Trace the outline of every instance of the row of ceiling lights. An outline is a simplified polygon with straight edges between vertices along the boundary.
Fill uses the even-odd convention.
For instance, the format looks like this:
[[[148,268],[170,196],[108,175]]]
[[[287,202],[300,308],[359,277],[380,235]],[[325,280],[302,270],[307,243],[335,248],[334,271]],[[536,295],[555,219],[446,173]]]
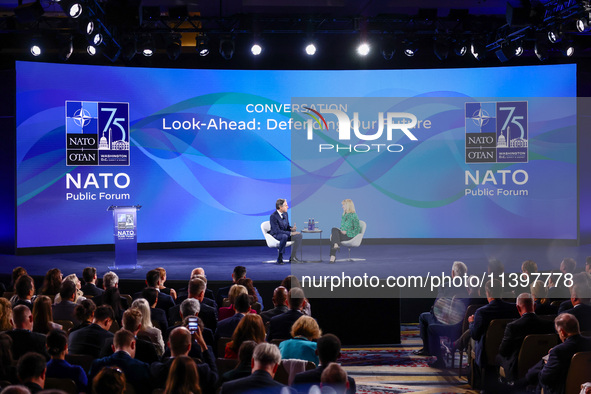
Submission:
[[[433,47],[434,54],[441,60],[445,60],[452,50],[458,56],[463,56],[469,52],[478,60],[483,60],[487,52],[486,45],[481,41],[450,43],[436,38]],[[130,39],[122,44],[122,56],[129,61],[137,52],[146,57],[152,57],[156,51],[153,39],[149,35],[138,39]],[[523,40],[504,43],[494,52],[500,60],[504,62],[515,56],[520,57],[524,52]],[[96,55],[100,50],[100,46],[104,40],[103,34],[93,28],[92,21],[86,25],[86,32],[88,40],[87,53],[92,56]],[[182,47],[180,34],[170,36],[167,40],[166,53],[171,60],[176,60],[180,56]],[[565,39],[561,44],[555,35],[548,33],[548,40],[550,44],[556,44],[561,52],[566,56],[573,56],[575,49],[573,42]],[[228,60],[233,57],[235,50],[235,42],[231,39],[220,39],[219,52],[223,58]],[[208,56],[210,52],[209,38],[200,34],[197,38],[196,50],[200,56]],[[74,50],[71,36],[61,40],[60,54],[63,60],[67,60]],[[539,40],[534,44],[534,52],[539,59],[543,61],[548,58],[549,45]],[[419,50],[419,44],[413,41],[407,41],[401,47],[402,53],[408,57],[414,57]],[[362,57],[368,56],[373,49],[369,42],[362,42],[356,48],[356,53]],[[37,39],[33,39],[30,48],[31,54],[36,57],[43,54],[43,44]],[[395,47],[391,45],[386,45],[381,47],[381,53],[384,59],[388,60],[392,59],[396,51]],[[304,53],[308,56],[314,56],[318,52],[315,44],[311,42],[304,46]],[[255,57],[262,54],[264,49],[261,43],[256,42],[251,46],[250,51]]]
[[[110,57],[116,58],[121,54],[128,59],[132,58],[136,53],[140,53],[147,57],[152,56],[155,52],[154,38],[147,34],[136,37],[129,37],[121,43],[115,42],[109,31],[101,21],[104,12],[96,1],[86,3],[79,0],[57,0],[69,17],[78,20],[80,28],[85,34],[88,43],[86,49],[89,55],[94,56],[105,47],[107,37],[110,44],[117,46],[117,54]],[[434,42],[433,51],[440,60],[446,59],[453,46],[453,51],[459,56],[464,56],[468,51],[468,47],[475,59],[482,60],[489,51],[494,52],[501,61],[505,61],[515,56],[520,56],[524,51],[522,39],[508,40],[491,49],[484,42],[474,41],[470,43],[462,42],[451,42],[447,39],[437,38]],[[171,60],[176,60],[181,54],[181,36],[178,32],[167,36],[166,41],[166,52]],[[222,57],[226,59],[232,59],[235,49],[234,40],[230,37],[220,39],[219,51]],[[210,52],[209,37],[203,33],[198,33],[196,39],[196,48],[200,56],[207,56]],[[561,25],[547,30],[547,39],[552,45],[561,41],[565,35],[565,28]],[[419,49],[418,42],[411,40],[403,40],[398,46],[406,56],[411,57],[415,55]],[[537,39],[533,50],[540,60],[547,60],[548,46],[543,40]],[[575,19],[576,31],[581,32],[587,32],[590,28],[589,16],[581,16]],[[67,59],[73,51],[72,37],[64,43],[62,39],[60,52],[64,54],[63,58]],[[382,45],[382,56],[387,60],[392,58],[396,50],[393,44]],[[574,52],[574,46],[571,41],[564,40],[560,47],[561,51],[567,56],[572,56]],[[358,56],[366,56],[370,54],[372,48],[368,42],[362,42],[357,48]],[[304,52],[309,56],[314,56],[317,52],[316,45],[311,42],[306,44]],[[261,55],[263,51],[262,43],[258,42],[251,46],[251,53],[255,56]],[[43,53],[40,43],[35,43],[31,48],[31,52],[35,57]]]

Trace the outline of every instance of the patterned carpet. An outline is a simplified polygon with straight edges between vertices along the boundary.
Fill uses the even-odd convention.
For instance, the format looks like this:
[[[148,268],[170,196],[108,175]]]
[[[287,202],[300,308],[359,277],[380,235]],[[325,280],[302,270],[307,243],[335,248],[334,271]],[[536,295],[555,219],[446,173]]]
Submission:
[[[422,393],[426,394],[461,393],[478,393],[478,391],[472,390],[466,381],[466,357],[463,358],[462,378],[458,376],[459,353],[455,354],[454,369],[451,368],[451,360],[447,361],[447,368],[441,369],[430,368],[428,363],[435,358],[416,356],[411,352],[422,347],[417,324],[404,324],[401,328],[402,343],[391,347],[351,348],[343,348],[341,357],[339,361],[349,375],[355,379],[358,393]]]

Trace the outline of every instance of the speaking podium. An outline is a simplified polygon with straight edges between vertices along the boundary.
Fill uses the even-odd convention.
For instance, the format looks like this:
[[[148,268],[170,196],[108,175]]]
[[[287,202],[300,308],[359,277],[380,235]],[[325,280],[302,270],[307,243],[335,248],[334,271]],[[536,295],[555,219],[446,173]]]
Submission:
[[[128,269],[137,269],[142,267],[137,264],[137,212],[141,207],[139,204],[134,206],[110,206],[107,210],[113,212],[115,251],[115,260],[114,265],[108,267],[109,270]]]

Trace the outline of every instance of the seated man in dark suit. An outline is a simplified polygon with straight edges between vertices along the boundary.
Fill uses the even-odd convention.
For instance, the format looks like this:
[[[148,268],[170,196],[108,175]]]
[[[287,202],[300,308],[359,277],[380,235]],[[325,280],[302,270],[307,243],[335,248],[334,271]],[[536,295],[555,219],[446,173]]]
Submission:
[[[250,311],[250,303],[249,298],[247,294],[240,294],[235,300],[234,304],[234,308],[236,313],[232,316],[219,322],[217,328],[215,332],[215,336],[214,340],[216,345],[214,348],[215,349],[220,338],[231,338],[234,331],[236,327],[245,314]]]
[[[152,392],[151,377],[148,364],[134,359],[136,351],[136,340],[134,334],[124,329],[120,329],[115,335],[113,341],[113,349],[114,353],[110,356],[98,359],[93,362],[89,372],[90,382],[94,378],[103,367],[116,366],[120,368],[125,374],[127,384],[131,384],[137,393],[148,393]]]
[[[591,290],[586,283],[578,283],[571,287],[571,302],[573,306],[572,308],[565,311],[562,313],[569,313],[575,316],[579,323],[580,331],[587,331],[591,330],[591,307],[590,303],[591,299]]]
[[[46,378],[46,360],[40,354],[33,352],[28,352],[19,359],[17,366],[17,373],[20,380],[24,386],[28,388],[31,393],[36,393],[43,390]]]
[[[193,278],[189,281],[188,290],[188,298],[193,298],[198,300],[200,304],[199,316],[206,327],[213,331],[217,328],[217,320],[216,311],[210,306],[204,303],[206,284],[201,278]],[[169,320],[168,319],[169,325],[173,325],[177,322],[182,320],[179,313],[180,309],[180,303],[171,308],[168,312]]]
[[[208,283],[207,279],[204,275],[198,274],[194,275],[193,275],[191,279],[196,279],[194,278],[201,279],[206,285],[203,298],[203,300],[199,303],[207,305],[212,308],[215,312],[216,319],[217,319],[218,309],[219,309],[217,304],[215,300],[214,301],[213,292],[209,289],[207,287],[207,283]]]
[[[252,369],[252,373],[250,376],[224,383],[221,389],[221,394],[248,393],[259,393],[263,392],[267,394],[274,393],[281,393],[285,386],[273,379],[281,360],[281,355],[277,346],[267,343],[261,343],[256,346],[253,354]]]
[[[558,312],[554,314],[559,314],[567,311],[573,308],[574,306],[570,297],[572,296],[571,291],[572,287],[578,284],[581,284],[587,287],[591,286],[591,276],[584,272],[580,272],[572,276],[572,284],[569,288],[569,299],[561,302],[558,308]],[[579,321],[580,326],[582,326],[581,322]],[[582,303],[589,303],[584,301]],[[581,328],[582,332],[585,330]]]
[[[231,287],[235,284],[241,279],[247,278],[246,277],[247,272],[245,266],[236,266],[233,271],[232,276],[232,285],[220,288],[217,292],[216,297],[216,302],[219,307],[223,307],[223,299],[228,298]],[[263,301],[261,296],[256,287],[253,288],[257,296],[258,301],[261,305],[261,310],[265,309],[264,308]]]
[[[301,311],[304,307],[305,302],[305,296],[303,290],[297,287],[293,287],[288,294],[288,298],[289,310],[286,312],[270,319],[269,331],[267,337],[267,341],[271,342],[274,339],[291,339],[291,329],[294,322],[304,315]]]
[[[133,333],[136,340],[136,350],[135,359],[150,364],[158,360],[157,350],[152,342],[137,338],[137,335],[140,330],[142,317],[141,312],[137,309],[131,308],[124,312],[122,320],[123,328]],[[112,344],[114,339],[110,338],[105,341],[102,349],[100,357],[106,357],[113,354]]]
[[[262,312],[261,315],[264,323],[267,323],[272,318],[276,316],[284,313],[288,311],[287,294],[287,290],[284,286],[279,286],[274,290],[273,297],[273,302],[274,308],[267,311]]]
[[[136,298],[145,298],[150,306],[152,324],[161,330],[162,334],[166,332],[168,328],[168,324],[166,316],[166,313],[163,309],[157,308],[158,298],[159,294],[157,290],[152,288],[145,288],[141,293],[141,297]]]
[[[309,371],[298,373],[293,380],[292,387],[296,389],[299,393],[307,393],[312,385],[319,385],[321,382],[321,377],[323,372],[328,365],[335,362],[340,357],[341,343],[338,337],[332,334],[325,334],[317,340],[317,353],[321,364],[316,368]],[[347,394],[354,394],[356,391],[356,385],[355,380],[351,377],[347,377],[348,385]]]
[[[35,287],[34,283],[33,278],[26,274],[18,277],[15,286],[16,300],[12,304],[13,308],[19,305],[25,305],[32,311],[34,299],[36,298],[35,293]]]
[[[114,313],[112,307],[107,305],[102,305],[95,310],[93,322],[91,325],[79,329],[73,332],[69,335],[69,353],[74,354],[82,354],[91,356],[94,358],[98,358],[105,341],[113,338],[113,334],[109,330],[114,320]]]
[[[233,369],[224,373],[220,379],[221,383],[227,382],[245,377],[250,376],[252,372],[251,368],[253,352],[257,344],[254,340],[249,340],[242,343],[240,347],[238,352],[238,356],[239,364]]]
[[[302,234],[296,231],[296,226],[290,226],[287,211],[289,207],[286,200],[281,198],[276,201],[276,210],[270,216],[270,229],[269,234],[279,241],[277,264],[284,264],[283,259],[283,255],[288,241],[293,240],[294,242],[291,248],[290,263],[300,263],[296,256],[302,241]]]
[[[97,278],[97,274],[96,268],[92,267],[86,267],[83,271],[83,279],[85,283],[81,288],[82,291],[85,296],[90,296],[95,297],[103,294],[104,290],[97,287],[96,284]]]
[[[206,287],[205,296],[206,300],[211,300],[211,304],[207,301],[208,305],[212,306],[212,307],[216,304],[215,308],[217,312],[217,304],[215,300],[215,296],[212,290]],[[197,275],[199,275],[205,278],[205,282],[207,283],[206,275],[204,269],[201,267],[197,267],[192,270],[190,276],[189,280],[193,278]],[[182,301],[188,297],[188,288],[184,288],[179,290],[177,299],[175,301],[176,304],[180,304]]]
[[[553,300],[562,299],[568,299],[570,294],[569,287],[565,285],[564,274],[569,273],[573,275],[576,268],[576,261],[571,258],[564,258],[561,263],[559,271],[553,270],[549,278],[549,282],[548,297]],[[557,276],[562,272],[563,276],[561,277]]]
[[[54,320],[65,320],[72,321],[76,325],[80,323],[77,319],[74,311],[77,305],[74,301],[76,298],[76,293],[77,289],[75,283],[69,280],[66,280],[62,282],[59,293],[62,301],[57,304],[52,305],[52,314]]]
[[[104,291],[105,291],[111,288],[118,288],[119,277],[115,272],[109,271],[103,275],[103,287]],[[103,305],[104,292],[97,296],[93,297],[93,302],[98,306]],[[129,307],[129,303],[125,297],[120,297],[121,307],[123,310],[127,310]]]
[[[30,309],[24,305],[18,305],[13,310],[13,321],[16,328],[5,333],[12,338],[12,355],[14,360],[17,360],[26,353],[31,352],[41,353],[48,361],[50,359],[46,349],[46,335],[40,333],[32,332],[33,326],[33,317]]]
[[[548,354],[547,359],[542,360],[528,371],[526,378],[530,384],[538,384],[538,388],[543,388],[545,394],[564,394],[566,380],[572,357],[577,352],[591,351],[591,338],[581,336],[578,323],[576,317],[568,313],[564,313],[556,317],[554,324],[562,343],[552,348]]]
[[[202,304],[200,304],[198,300],[194,298],[188,298],[182,302],[179,306],[179,324],[169,327],[167,331],[164,335],[164,339],[167,340],[170,334],[175,328],[180,327],[186,326],[185,321],[188,317],[192,316],[196,317],[200,317]],[[200,327],[203,323],[203,327],[201,328],[201,332],[207,345],[213,347],[215,343],[213,331],[206,327],[201,320]],[[189,356],[194,357],[192,354]]]
[[[505,330],[503,339],[499,348],[499,353],[496,358],[499,364],[504,370],[507,381],[514,381],[517,377],[517,362],[522,343],[527,335],[534,334],[550,334],[555,332],[553,322],[538,317],[534,312],[534,302],[532,296],[528,293],[523,293],[518,296],[516,304],[518,312],[522,317],[508,324]]]
[[[515,304],[506,302],[501,299],[503,289],[500,281],[496,280],[486,282],[485,288],[488,304],[476,310],[475,314],[469,317],[470,329],[471,338],[476,341],[475,348],[475,362],[481,369],[487,366],[486,361],[487,357],[484,351],[484,343],[486,332],[491,321],[495,319],[510,319],[519,317]]]
[[[199,383],[204,393],[215,393],[217,378],[217,369],[213,355],[208,349],[201,335],[197,331],[193,336],[186,327],[178,327],[173,330],[169,336],[168,345],[171,351],[171,356],[163,358],[161,362],[156,362],[152,364],[150,368],[156,388],[164,388],[170,368],[175,357],[183,356],[189,356],[194,337],[201,349],[202,356],[204,360],[196,360],[199,377]]]
[[[172,297],[158,290],[161,282],[161,276],[159,270],[151,270],[147,272],[145,281],[146,285],[146,289],[155,289],[157,292],[157,301],[156,308],[162,309],[166,312],[175,305],[175,303]],[[146,298],[143,296],[143,292],[138,292],[133,295],[133,299],[142,298]]]

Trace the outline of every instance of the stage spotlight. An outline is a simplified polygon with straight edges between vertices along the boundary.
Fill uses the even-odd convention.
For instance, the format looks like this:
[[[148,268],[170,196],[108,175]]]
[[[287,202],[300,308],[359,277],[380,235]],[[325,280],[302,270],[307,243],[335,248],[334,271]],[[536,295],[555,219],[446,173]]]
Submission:
[[[548,40],[552,43],[556,43],[561,41],[563,37],[562,29],[560,28],[553,28],[549,30],[548,30],[547,34]]]
[[[585,32],[589,31],[589,21],[588,17],[583,16],[578,18],[575,22],[575,24],[577,31],[582,33]]]
[[[437,58],[442,61],[446,60],[448,58],[450,50],[450,46],[449,41],[445,38],[440,37],[435,39],[434,46],[434,53]]]
[[[418,51],[418,46],[412,43],[408,43],[404,49],[403,52],[406,56],[411,57],[415,56],[415,55]]]
[[[251,53],[255,56],[257,56],[261,54],[263,49],[262,50],[262,46],[256,43],[252,45],[251,49]]]
[[[145,57],[150,57],[154,55],[155,49],[153,41],[151,37],[147,37],[142,41],[141,52]]]
[[[83,26],[85,26],[85,31],[88,36],[90,36],[94,33],[95,29],[95,24],[94,20],[88,18],[83,21]]]
[[[233,59],[232,58],[235,51],[235,44],[233,39],[231,38],[222,38],[220,41],[219,52],[222,57],[227,60]]]
[[[524,51],[524,45],[523,40],[518,40],[520,41],[515,42],[515,56],[519,57],[523,55]]]
[[[175,61],[180,57],[182,47],[181,40],[181,35],[179,34],[175,34],[170,37],[166,49],[167,55],[170,60]]]
[[[78,18],[82,16],[85,12],[85,6],[82,0],[63,0],[58,3],[66,15],[72,18]]]
[[[95,56],[97,52],[97,51],[96,47],[92,45],[88,45],[87,48],[87,53],[91,56]]]
[[[478,40],[474,40],[471,44],[471,52],[474,57],[475,58],[480,61],[484,59],[486,56],[486,47],[484,43]]]
[[[97,32],[93,35],[92,39],[92,43],[94,46],[98,46],[102,44],[103,42],[103,35],[101,32]]]
[[[543,62],[547,60],[549,56],[548,52],[548,48],[546,44],[542,43],[541,40],[537,39],[534,48],[534,52],[538,59]]]
[[[58,52],[58,56],[61,61],[67,61],[70,57],[73,52],[73,39],[71,35],[59,35],[58,38],[58,46],[59,44]]]
[[[197,45],[196,46],[197,51],[199,55],[203,57],[209,55],[210,52],[209,39],[206,35],[202,35],[198,34],[196,38]]]
[[[575,51],[574,43],[572,41],[568,40],[563,43],[561,47],[561,52],[562,52],[564,56],[569,57],[573,56]]]
[[[362,43],[357,47],[357,53],[361,56],[366,56],[369,54],[370,50],[370,47],[366,42]]]
[[[32,44],[30,47],[30,52],[33,56],[37,57],[41,55],[42,54],[42,50],[40,45],[38,44]]]
[[[459,42],[455,45],[454,50],[454,51],[456,55],[461,57],[465,55],[467,53],[468,49],[468,47],[466,43],[464,42]]]
[[[316,51],[317,50],[315,45],[313,43],[309,43],[305,48],[305,51],[307,55],[311,56],[315,55]]]

